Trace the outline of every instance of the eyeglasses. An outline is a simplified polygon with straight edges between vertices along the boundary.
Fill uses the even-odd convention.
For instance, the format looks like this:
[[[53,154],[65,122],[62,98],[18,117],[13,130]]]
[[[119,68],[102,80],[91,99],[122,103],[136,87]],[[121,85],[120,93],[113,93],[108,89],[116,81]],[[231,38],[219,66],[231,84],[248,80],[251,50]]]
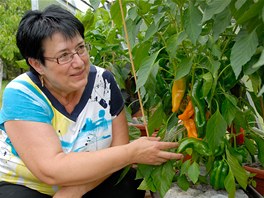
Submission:
[[[59,64],[64,64],[68,63],[72,61],[75,54],[76,54],[80,57],[87,56],[87,52],[89,51],[89,45],[80,45],[76,50],[76,52],[74,53],[66,53],[66,52],[61,55],[58,57],[44,57],[44,59],[52,61],[56,60],[55,61]]]

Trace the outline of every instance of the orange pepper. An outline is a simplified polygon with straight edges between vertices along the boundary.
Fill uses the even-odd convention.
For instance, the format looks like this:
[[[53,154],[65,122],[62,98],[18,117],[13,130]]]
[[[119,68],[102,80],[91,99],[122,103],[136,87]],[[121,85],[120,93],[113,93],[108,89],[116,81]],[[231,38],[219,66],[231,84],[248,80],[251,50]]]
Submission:
[[[189,119],[190,118],[194,115],[194,109],[192,103],[192,102],[190,99],[183,113],[179,115],[178,116],[179,119],[184,121],[185,120]]]
[[[195,123],[193,119],[186,119],[188,120],[183,120],[183,124],[187,131],[187,133],[188,137],[192,137],[197,138],[198,136]]]

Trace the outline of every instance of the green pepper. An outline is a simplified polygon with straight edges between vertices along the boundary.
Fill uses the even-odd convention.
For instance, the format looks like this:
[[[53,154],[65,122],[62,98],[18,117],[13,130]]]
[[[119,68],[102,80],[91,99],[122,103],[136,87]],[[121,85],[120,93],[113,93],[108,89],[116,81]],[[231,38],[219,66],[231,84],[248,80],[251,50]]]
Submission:
[[[194,108],[195,116],[195,122],[197,130],[198,136],[199,138],[203,138],[205,135],[206,116],[205,115],[205,101],[202,97],[202,79],[197,79],[194,84],[192,90],[191,97]]]
[[[227,177],[229,169],[229,167],[226,161],[224,160],[216,160],[214,163],[213,168],[210,175],[210,183],[212,187],[216,190],[223,189],[225,188],[224,183],[226,177]]]
[[[235,157],[236,157],[239,163],[241,164],[247,161],[248,153],[246,149],[245,145],[241,145],[241,146],[234,148],[230,149],[230,153]]]
[[[200,155],[204,156],[208,156],[212,155],[212,152],[208,145],[208,143],[202,140],[196,138],[190,137],[182,139],[179,143],[180,144],[177,150],[178,153],[180,153],[184,152],[187,148],[191,148],[195,151],[199,153]]]
[[[172,94],[171,96],[171,91],[167,91],[162,97],[162,101],[163,107],[165,113],[169,114],[171,113],[172,103],[171,105],[171,100]]]
[[[222,141],[218,147],[214,150],[214,156],[216,157],[222,155],[224,153],[225,145],[224,141]]]
[[[156,87],[156,93],[161,97],[165,94],[168,88],[166,86],[167,84],[163,77],[162,77],[160,73],[158,73],[156,77],[156,82],[157,80]]]

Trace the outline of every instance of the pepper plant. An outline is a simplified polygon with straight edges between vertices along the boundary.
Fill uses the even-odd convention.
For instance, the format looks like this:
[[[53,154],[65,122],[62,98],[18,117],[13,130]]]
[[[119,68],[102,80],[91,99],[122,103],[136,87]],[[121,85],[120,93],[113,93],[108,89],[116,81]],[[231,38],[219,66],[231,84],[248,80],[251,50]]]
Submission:
[[[264,52],[263,48],[264,34],[264,1],[258,0],[122,0],[122,4],[136,72],[137,84],[133,83],[133,77],[123,27],[119,1],[114,2],[111,6],[109,12],[98,9],[93,12],[88,11],[84,17],[79,16],[86,26],[86,40],[92,44],[91,55],[97,65],[105,65],[113,71],[120,86],[135,97],[134,93],[139,91],[143,100],[145,114],[148,121],[148,129],[151,134],[158,129],[158,135],[165,141],[178,141],[181,145],[174,151],[184,153],[186,157],[181,161],[170,161],[160,166],[138,165],[138,178],[144,178],[139,188],[159,192],[162,198],[173,182],[186,191],[191,184],[207,183],[216,189],[226,189],[230,197],[235,197],[236,184],[245,189],[249,184],[254,185],[251,174],[243,168],[244,163],[252,163],[256,161],[264,166],[264,156],[262,152],[264,148],[263,129],[264,107],[263,102],[264,84],[263,79]]]

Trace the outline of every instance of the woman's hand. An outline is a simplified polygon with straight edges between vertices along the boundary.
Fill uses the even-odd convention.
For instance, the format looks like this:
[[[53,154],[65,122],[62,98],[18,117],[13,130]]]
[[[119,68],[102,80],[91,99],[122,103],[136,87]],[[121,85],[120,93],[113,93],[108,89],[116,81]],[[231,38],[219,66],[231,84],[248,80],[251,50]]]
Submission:
[[[178,160],[183,158],[183,154],[175,153],[167,151],[165,151],[172,148],[176,148],[178,147],[178,143],[174,142],[161,142],[159,137],[142,137],[128,144],[132,151],[132,161],[133,163],[146,164],[155,165],[159,165],[169,160]]]

